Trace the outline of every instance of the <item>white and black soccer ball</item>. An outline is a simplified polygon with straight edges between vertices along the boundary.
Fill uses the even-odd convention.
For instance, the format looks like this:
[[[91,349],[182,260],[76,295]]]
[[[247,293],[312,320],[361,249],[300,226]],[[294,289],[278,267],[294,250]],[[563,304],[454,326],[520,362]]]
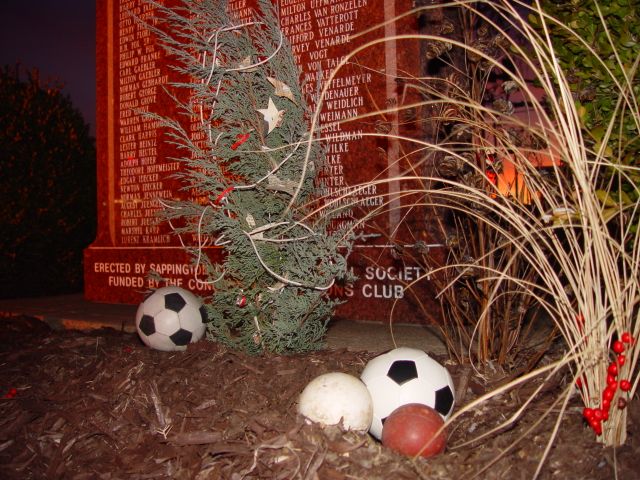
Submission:
[[[206,312],[201,300],[189,291],[173,286],[168,286],[156,290],[139,305],[135,318],[137,331],[142,341],[148,346],[154,349],[165,351],[185,350],[188,344],[196,342],[201,339],[204,334],[206,326]]]
[[[455,401],[453,383],[450,375],[446,368],[421,350],[407,347],[401,347],[378,356],[369,361],[361,374],[361,378],[369,390],[373,404],[373,420],[370,432],[376,439],[381,439],[383,424],[386,419],[394,410],[403,405],[411,403],[418,403],[426,405],[434,409],[446,420],[453,410]]]

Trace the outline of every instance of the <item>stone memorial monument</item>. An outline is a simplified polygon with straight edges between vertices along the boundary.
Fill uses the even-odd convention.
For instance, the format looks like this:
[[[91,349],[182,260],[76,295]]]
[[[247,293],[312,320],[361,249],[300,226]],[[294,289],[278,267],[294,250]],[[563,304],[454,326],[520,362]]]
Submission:
[[[349,262],[359,279],[352,285],[335,288],[334,295],[347,299],[336,314],[356,320],[386,321],[392,312],[394,321],[409,322],[435,320],[440,314],[427,280],[412,283],[427,274],[424,264],[414,259],[437,252],[439,245],[426,235],[426,212],[418,206],[411,207],[418,197],[410,192],[420,185],[397,177],[421,174],[414,170],[420,159],[419,147],[396,137],[423,138],[419,120],[411,116],[415,109],[395,108],[419,101],[419,94],[405,87],[404,79],[421,76],[420,45],[415,39],[393,38],[418,32],[418,18],[412,14],[391,22],[398,14],[412,10],[413,0],[276,0],[281,28],[291,44],[312,106],[317,106],[319,89],[329,81],[319,115],[321,134],[328,142],[326,164],[318,177],[318,194],[335,199],[352,190],[350,204],[335,221],[335,227],[353,224],[357,237]],[[174,175],[180,168],[156,121],[142,112],[167,113],[173,104],[163,86],[177,79],[165,52],[142,22],[153,20],[155,7],[143,0],[97,0],[97,62],[98,234],[93,244],[85,250],[85,295],[90,301],[137,304],[148,290],[171,283],[204,295],[213,286],[197,282],[191,260],[169,227],[158,222],[157,213],[162,207],[161,200],[198,194],[184,191]],[[252,0],[229,0],[229,14],[239,22],[250,18],[254,9]],[[214,258],[224,253],[213,246],[206,252]],[[166,279],[159,283],[151,272],[155,272]],[[367,187],[355,187],[368,181]]]

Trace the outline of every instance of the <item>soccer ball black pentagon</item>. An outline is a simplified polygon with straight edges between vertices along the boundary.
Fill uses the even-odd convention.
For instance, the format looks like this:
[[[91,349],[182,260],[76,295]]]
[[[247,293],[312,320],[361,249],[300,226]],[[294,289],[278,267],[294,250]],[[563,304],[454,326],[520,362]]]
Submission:
[[[136,315],[136,327],[141,340],[148,346],[155,349],[165,351],[185,350],[189,343],[193,343],[201,339],[205,331],[206,314],[201,300],[190,292],[176,286],[170,286],[157,289],[139,305]]]
[[[376,438],[381,439],[384,420],[397,408],[403,405],[411,403],[420,403],[435,409],[446,420],[453,410],[455,400],[453,383],[450,375],[446,368],[419,349],[402,347],[390,351],[370,360],[361,374],[361,378],[369,390],[373,403],[373,420],[370,432]]]

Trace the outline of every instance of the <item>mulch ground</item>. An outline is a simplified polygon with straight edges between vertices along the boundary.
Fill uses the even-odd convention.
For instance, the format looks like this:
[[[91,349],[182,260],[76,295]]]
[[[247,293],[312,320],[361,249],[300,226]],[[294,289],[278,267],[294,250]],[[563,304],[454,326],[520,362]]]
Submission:
[[[306,422],[296,414],[297,396],[313,377],[333,370],[358,375],[373,354],[368,352],[322,351],[304,355],[249,357],[204,340],[181,353],[156,352],[144,347],[134,335],[105,330],[90,333],[51,331],[43,322],[23,317],[0,320],[0,478],[7,479],[345,479],[509,479],[532,478],[557,420],[557,407],[544,416],[568,381],[562,374],[550,380],[517,421],[484,438],[479,438],[512,416],[542,380],[534,380],[477,407],[451,425],[446,453],[434,458],[413,460],[390,451],[367,434],[346,432],[339,427],[324,428]],[[540,473],[540,478],[587,479],[636,478],[640,467],[640,409],[637,400],[629,403],[629,437],[625,446],[615,449],[601,447],[581,419],[581,404],[573,398],[561,422],[557,438]],[[464,405],[505,380],[506,373],[489,369],[480,376],[466,367],[447,365],[457,386],[466,383]]]

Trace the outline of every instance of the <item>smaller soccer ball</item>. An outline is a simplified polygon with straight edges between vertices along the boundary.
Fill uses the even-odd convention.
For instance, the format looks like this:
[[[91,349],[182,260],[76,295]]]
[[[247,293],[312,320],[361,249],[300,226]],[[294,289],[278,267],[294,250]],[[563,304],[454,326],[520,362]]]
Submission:
[[[357,378],[345,373],[333,372],[318,376],[309,383],[300,395],[298,411],[309,420],[325,425],[335,425],[341,422],[343,427],[349,430],[366,431],[370,428],[373,413],[371,396],[365,385]]]
[[[165,351],[185,350],[188,344],[196,342],[201,339],[205,332],[206,312],[201,300],[189,291],[173,286],[158,289],[145,299],[139,306],[136,313],[136,329],[142,341],[148,346],[154,349]]]
[[[454,409],[454,386],[450,375],[446,368],[419,349],[401,347],[378,356],[368,362],[361,375],[362,380],[369,390],[373,401],[373,419],[370,432],[376,439],[381,439],[383,424],[388,416],[395,410],[404,404],[417,403],[426,405],[434,409],[446,420]]]

